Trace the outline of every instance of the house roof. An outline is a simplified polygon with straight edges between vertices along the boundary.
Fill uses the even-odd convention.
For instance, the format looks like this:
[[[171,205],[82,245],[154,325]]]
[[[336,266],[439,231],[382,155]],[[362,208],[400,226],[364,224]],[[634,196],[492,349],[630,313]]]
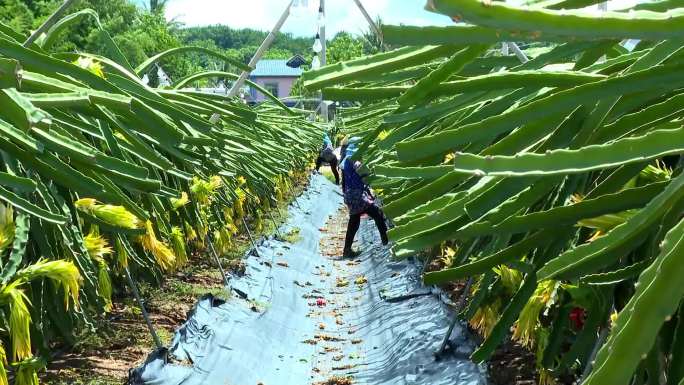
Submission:
[[[296,54],[287,61],[286,64],[289,67],[294,68],[298,68],[305,64],[307,64],[307,62],[301,55],[297,54]]]
[[[255,69],[250,74],[251,77],[299,77],[303,72],[301,68],[292,68],[287,65],[287,60],[266,59],[258,61]]]

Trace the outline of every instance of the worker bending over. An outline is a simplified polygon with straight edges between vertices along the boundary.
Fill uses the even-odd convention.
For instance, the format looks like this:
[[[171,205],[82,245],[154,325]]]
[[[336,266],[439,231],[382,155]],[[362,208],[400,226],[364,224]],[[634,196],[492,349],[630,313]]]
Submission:
[[[324,133],[324,141],[323,146],[316,161],[315,170],[318,173],[323,162],[327,162],[330,166],[332,172],[334,176],[336,185],[339,185],[340,181],[338,170],[338,159],[336,155],[331,141],[328,135]]]
[[[343,142],[341,153],[343,159],[341,163],[342,175],[342,186],[344,201],[348,208],[349,214],[349,220],[345,240],[343,255],[345,257],[352,257],[358,254],[352,250],[352,245],[355,236],[360,226],[361,215],[366,214],[374,220],[380,234],[383,245],[387,245],[388,241],[387,234],[387,228],[382,210],[376,205],[375,200],[369,188],[362,179],[367,174],[362,174],[362,166],[360,162],[350,159],[356,150],[357,138],[352,138],[347,141]]]

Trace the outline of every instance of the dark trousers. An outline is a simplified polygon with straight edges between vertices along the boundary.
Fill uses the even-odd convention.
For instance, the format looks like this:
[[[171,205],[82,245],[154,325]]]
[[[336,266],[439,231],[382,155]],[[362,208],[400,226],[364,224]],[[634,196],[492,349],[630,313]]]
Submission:
[[[374,220],[382,239],[383,244],[387,244],[387,227],[385,222],[384,215],[379,207],[372,203],[364,212],[350,215],[346,234],[344,250],[347,251],[351,249],[354,238],[360,226],[361,216],[364,213],[368,215]]]
[[[339,185],[340,179],[338,171],[338,162],[337,158],[333,158],[333,160],[329,162],[331,170],[335,178],[335,182],[338,186]],[[317,170],[318,172],[324,161],[326,160],[319,156],[316,161],[316,172]]]

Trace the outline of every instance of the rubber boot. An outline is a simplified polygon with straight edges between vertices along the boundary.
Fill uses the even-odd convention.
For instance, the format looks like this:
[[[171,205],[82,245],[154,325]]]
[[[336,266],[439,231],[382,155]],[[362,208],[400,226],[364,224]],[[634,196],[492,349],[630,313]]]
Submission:
[[[390,242],[389,241],[386,230],[385,231],[381,231],[381,237],[382,245],[386,245]]]

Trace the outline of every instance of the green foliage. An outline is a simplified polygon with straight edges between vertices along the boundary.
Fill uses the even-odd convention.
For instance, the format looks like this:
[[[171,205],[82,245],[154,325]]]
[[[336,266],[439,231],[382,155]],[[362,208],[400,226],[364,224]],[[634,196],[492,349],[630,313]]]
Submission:
[[[280,104],[265,104],[252,108],[227,96],[145,87],[140,79],[148,66],[147,60],[163,60],[164,65],[190,63],[184,55],[157,56],[161,53],[198,52],[195,47],[185,48],[161,14],[141,11],[124,2],[113,1],[102,9],[121,15],[107,17],[88,10],[66,15],[63,24],[36,44],[48,42],[46,49],[22,47],[27,34],[16,31],[15,35],[0,34],[0,152],[0,199],[2,203],[0,251],[0,324],[11,326],[0,331],[2,341],[12,341],[8,364],[15,368],[15,382],[37,383],[36,373],[45,363],[36,353],[47,354],[58,341],[73,342],[75,331],[84,328],[96,316],[111,310],[111,296],[125,291],[120,275],[127,267],[135,277],[159,282],[166,273],[182,266],[191,255],[206,255],[210,234],[235,232],[233,217],[258,218],[292,188],[290,179],[301,177],[320,141],[320,128],[306,120],[303,115]],[[132,10],[130,30],[112,40],[106,30],[126,16],[126,10]],[[56,31],[64,34],[83,28],[98,39],[60,41]],[[70,44],[78,50],[96,47],[96,53],[49,53],[62,44]],[[130,38],[131,46],[118,46]],[[84,1],[85,5],[99,5],[94,1]],[[130,67],[140,65],[140,74]],[[219,72],[234,79],[234,73]],[[232,246],[223,241],[227,253]],[[225,55],[214,55],[225,61]],[[246,67],[237,61],[234,66]]]
[[[386,50],[387,46],[386,43],[384,46],[382,40],[376,33],[371,27],[363,31],[360,39],[363,44],[363,49],[365,54],[375,54]],[[375,25],[379,26],[383,25],[382,17],[378,16],[375,21]]]
[[[150,0],[149,3],[149,10],[153,13],[162,13],[166,4],[168,0]]]
[[[502,3],[471,0],[430,0],[432,9],[466,22],[447,27],[383,26],[385,43],[412,46],[324,67],[304,74],[305,85],[312,92],[321,89],[326,96],[355,106],[341,111],[338,120],[345,134],[365,137],[355,156],[372,169],[371,183],[385,203],[385,212],[397,224],[389,233],[396,259],[418,254],[433,258],[434,250],[446,242],[458,252],[444,269],[425,273],[425,284],[439,284],[471,278],[476,282],[465,317],[485,338],[471,358],[486,361],[509,335],[535,353],[541,383],[553,383],[555,377],[573,376],[586,385],[659,383],[665,375],[669,384],[681,382],[682,286],[674,277],[681,275],[684,216],[684,117],[682,101],[684,45],[680,38],[683,14],[676,1],[658,2],[658,13],[622,11],[595,16],[583,11],[554,9],[585,7],[589,2],[578,0],[536,2],[534,8],[520,8]],[[499,52],[501,41],[524,40],[537,52],[525,62]],[[626,36],[650,39],[631,53],[617,43]],[[511,276],[524,277],[523,283]]]
[[[141,8],[126,0],[80,0],[71,8],[73,12],[90,8],[98,12],[102,30],[95,19],[83,17],[54,37],[54,45],[49,49],[53,52],[86,52],[113,58],[117,57],[110,42],[110,37],[130,64],[135,67],[157,53],[187,45],[203,47],[225,55],[241,63],[248,63],[268,33],[251,29],[235,29],[220,25],[184,28],[176,22],[166,20],[163,11],[166,1],[151,0]],[[34,0],[28,1],[8,0],[0,3],[0,20],[15,31],[25,34],[36,28],[62,3],[57,0]],[[198,53],[190,53],[179,56],[171,56],[159,63],[172,81],[186,77],[203,69],[233,72],[242,71],[238,67],[217,58]],[[335,62],[352,59],[377,50],[366,39],[354,37],[347,33],[342,32],[329,41],[328,61]],[[313,54],[311,50],[312,40],[307,37],[294,37],[290,34],[280,33],[264,56],[265,59],[288,59],[297,54],[301,55],[307,60],[311,60]],[[147,73],[153,87],[158,84],[156,67],[150,67]],[[294,95],[309,96],[300,85],[294,89]]]
[[[359,39],[355,38],[348,32],[340,32],[328,43],[327,50],[327,59],[329,64],[333,64],[338,62],[351,60],[362,56],[364,52],[363,44]]]
[[[195,41],[211,41],[217,47],[223,49],[239,49],[245,47],[258,47],[268,34],[267,32],[250,29],[235,29],[227,26],[219,25],[212,25],[214,26],[184,28],[180,33],[183,43],[195,45]],[[282,33],[278,33],[271,49],[284,50],[296,54],[300,54],[304,55],[311,51],[312,39],[305,37],[294,37],[290,34]]]
[[[0,7],[0,20],[13,30],[23,33],[28,33],[34,25],[34,15],[24,1],[18,0],[6,0]]]
[[[251,29],[236,29],[221,25],[193,27],[178,29],[177,36],[184,45],[202,46],[224,54],[242,63],[248,63],[268,33]],[[294,37],[290,34],[278,33],[270,48],[265,52],[264,59],[288,59],[297,54],[301,55],[306,59],[310,61],[312,40],[308,38]],[[189,55],[188,61],[199,67],[222,71],[235,71],[235,68],[219,60],[198,55]],[[198,71],[194,70],[184,73],[187,75]]]
[[[96,10],[103,28],[113,39],[129,62],[134,66],[138,65],[155,53],[183,45],[178,30],[178,25],[166,21],[163,13],[146,11],[137,7],[127,0],[83,0],[78,2],[69,11],[76,11],[89,8]],[[75,24],[69,27],[56,38],[56,42],[50,51],[61,52],[83,51],[108,57],[116,57],[94,18],[83,18]],[[12,0],[0,6],[0,22],[8,23],[15,31],[25,34],[34,29],[61,4],[61,1],[52,0],[23,2]],[[164,64],[164,68],[172,79],[194,71],[200,67],[185,58],[173,58]]]

